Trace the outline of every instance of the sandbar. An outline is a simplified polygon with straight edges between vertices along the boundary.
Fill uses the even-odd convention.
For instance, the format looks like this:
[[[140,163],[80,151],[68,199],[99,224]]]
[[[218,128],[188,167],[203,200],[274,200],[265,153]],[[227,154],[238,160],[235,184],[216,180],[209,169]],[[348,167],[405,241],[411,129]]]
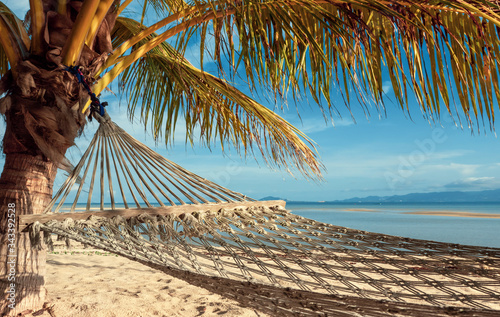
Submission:
[[[342,209],[345,211],[364,212],[379,212],[381,211],[376,209],[362,208],[346,208],[348,209]]]
[[[404,214],[426,215],[433,216],[439,216],[456,217],[479,218],[481,218],[500,219],[500,214],[480,213],[469,212],[447,211],[412,211],[408,212],[404,212]]]

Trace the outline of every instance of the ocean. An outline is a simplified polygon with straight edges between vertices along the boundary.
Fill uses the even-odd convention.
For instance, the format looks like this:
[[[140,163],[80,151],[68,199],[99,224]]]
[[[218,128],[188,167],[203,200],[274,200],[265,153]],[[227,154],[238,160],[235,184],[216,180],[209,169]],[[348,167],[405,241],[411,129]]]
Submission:
[[[362,203],[356,204],[332,203],[288,202],[286,208],[296,214],[319,221],[345,227],[398,236],[452,243],[500,248],[500,203],[399,203],[377,204]],[[476,216],[487,217],[490,215],[497,218],[479,218]],[[464,217],[458,215],[467,215],[473,217]],[[425,213],[431,213],[440,215],[430,215]]]

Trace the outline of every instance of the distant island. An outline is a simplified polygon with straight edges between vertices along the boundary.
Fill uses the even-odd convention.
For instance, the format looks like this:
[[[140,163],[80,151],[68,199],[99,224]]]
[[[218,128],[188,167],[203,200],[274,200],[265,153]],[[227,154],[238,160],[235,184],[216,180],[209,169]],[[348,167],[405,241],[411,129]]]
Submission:
[[[388,202],[395,203],[399,202],[406,203],[412,203],[423,202],[436,203],[440,202],[444,203],[465,202],[500,202],[500,189],[495,190],[475,191],[466,191],[468,192],[460,191],[437,192],[425,193],[413,193],[404,195],[384,196],[372,196],[361,198],[356,197],[349,199],[334,201],[337,202],[366,202],[375,203]]]
[[[356,197],[348,199],[331,201],[323,201],[326,203],[459,203],[472,202],[470,203],[479,202],[496,202],[500,203],[500,189],[495,190],[473,191],[452,191],[442,192],[420,193],[413,193],[404,195],[382,196]],[[294,202],[289,200],[278,197],[268,196],[261,199],[262,200],[284,200],[290,202]]]
[[[280,200],[288,201],[289,200],[285,199],[279,197],[271,196],[268,196],[261,198],[260,201],[265,201]]]

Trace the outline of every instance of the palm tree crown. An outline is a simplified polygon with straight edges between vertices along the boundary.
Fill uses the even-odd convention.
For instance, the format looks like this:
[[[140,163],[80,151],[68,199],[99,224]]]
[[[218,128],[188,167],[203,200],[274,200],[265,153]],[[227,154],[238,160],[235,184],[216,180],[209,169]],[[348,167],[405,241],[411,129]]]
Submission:
[[[500,94],[498,71],[500,11],[497,2],[479,1],[273,0],[209,1],[156,0],[144,1],[141,15],[134,19],[125,10],[132,1],[104,0],[67,1],[63,0],[32,1],[25,20],[21,21],[4,5],[0,3],[0,72],[3,76],[3,92],[13,92],[15,86],[26,96],[39,98],[42,90],[49,91],[51,87],[40,87],[32,77],[50,77],[48,72],[56,73],[51,84],[63,84],[64,94],[45,93],[52,102],[69,104],[81,112],[88,111],[89,99],[71,76],[63,73],[67,66],[80,66],[95,93],[100,93],[117,78],[130,99],[129,110],[133,113],[139,106],[142,118],[151,128],[155,137],[163,135],[168,142],[180,117],[184,117],[188,135],[192,137],[196,127],[200,127],[201,137],[208,146],[217,140],[224,146],[230,144],[245,153],[259,153],[271,163],[286,167],[292,165],[308,176],[319,175],[321,170],[312,140],[276,114],[230,84],[238,76],[244,76],[250,87],[265,86],[271,90],[276,102],[285,101],[290,91],[294,99],[307,93],[328,112],[334,113],[337,106],[349,106],[354,97],[364,106],[373,99],[378,106],[384,103],[383,76],[390,79],[398,104],[405,110],[409,105],[409,96],[412,92],[429,119],[440,116],[442,105],[469,125],[494,122],[494,108]],[[40,151],[59,162],[65,149],[56,154],[49,144],[55,136],[40,135],[30,131]],[[197,68],[184,58],[185,49],[193,36],[200,40],[201,67]],[[209,39],[215,42],[213,57],[219,69],[216,75],[203,70],[204,47]],[[58,132],[70,144],[75,135],[75,126]],[[149,26],[144,23],[148,8],[152,8],[157,22]],[[1,103],[3,114],[14,102],[7,93]],[[51,128],[28,109],[34,120],[31,124]],[[337,89],[344,99],[338,103],[330,94]],[[85,123],[81,117],[76,124],[81,129]]]

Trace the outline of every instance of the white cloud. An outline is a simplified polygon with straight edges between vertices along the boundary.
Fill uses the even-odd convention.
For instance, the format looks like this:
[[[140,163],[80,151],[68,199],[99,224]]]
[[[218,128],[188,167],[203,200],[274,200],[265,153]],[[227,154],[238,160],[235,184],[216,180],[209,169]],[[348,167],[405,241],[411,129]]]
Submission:
[[[429,155],[429,159],[440,160],[454,158],[461,157],[465,155],[473,152],[474,151],[464,150],[453,150],[449,151],[444,151],[433,153]]]
[[[444,186],[446,189],[461,190],[480,190],[495,189],[500,188],[500,180],[495,177],[469,177],[467,178],[463,178],[447,184]]]
[[[384,81],[382,87],[383,92],[386,94],[387,94],[393,91],[392,84],[390,81]]]
[[[313,118],[309,119],[305,119],[301,121],[303,122],[294,125],[306,134],[310,134],[327,130],[331,128],[338,127],[349,126],[355,123],[351,120],[347,120],[341,119],[333,121],[326,121],[321,118]]]
[[[423,168],[430,172],[434,171],[438,172],[445,171],[452,171],[462,174],[460,175],[468,176],[473,175],[481,166],[482,165],[468,164],[448,163],[450,164],[442,164],[424,165]]]

